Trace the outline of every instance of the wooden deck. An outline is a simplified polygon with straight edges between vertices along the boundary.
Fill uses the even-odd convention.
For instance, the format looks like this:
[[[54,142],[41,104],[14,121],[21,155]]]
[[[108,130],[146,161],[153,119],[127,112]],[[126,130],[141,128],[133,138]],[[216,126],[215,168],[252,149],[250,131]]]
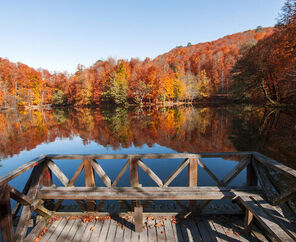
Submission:
[[[119,217],[96,217],[60,217],[51,224],[48,225],[46,232],[40,235],[37,241],[64,241],[62,242],[71,241],[142,241],[268,241],[256,226],[250,235],[246,234],[243,229],[243,221],[241,217],[237,216],[214,216],[216,217],[203,216],[198,218],[182,219],[179,220],[172,217],[146,217],[144,221],[144,229],[142,233],[134,232],[133,220],[131,216],[123,218]]]
[[[140,154],[118,155],[103,154],[81,155],[45,155],[37,158],[21,166],[0,178],[0,224],[2,241],[130,241],[254,241],[258,240],[265,241],[267,235],[270,240],[283,241],[296,241],[296,231],[294,210],[289,202],[296,194],[296,171],[256,152],[228,152],[230,153],[168,154]],[[212,158],[215,157],[228,157],[237,162],[235,166],[220,180],[207,166],[201,158]],[[161,179],[147,164],[147,159],[160,159],[160,162],[167,162],[171,159],[180,159],[179,166],[165,179]],[[115,179],[111,179],[100,164],[102,159],[127,159]],[[60,168],[55,160],[82,160],[72,178],[68,178]],[[268,171],[270,169],[295,181],[288,189],[283,190],[278,188]],[[8,183],[16,177],[31,169],[31,173],[21,192]],[[199,186],[198,169],[203,169],[215,182],[217,186]],[[179,211],[168,213],[171,209],[151,206],[155,200],[163,200],[173,202],[179,207]],[[171,185],[176,177],[180,175],[188,167],[188,185],[177,187]],[[229,186],[232,180],[244,170],[246,170],[246,183],[240,187]],[[155,182],[156,186],[148,187],[140,183],[139,170],[140,168]],[[130,185],[126,187],[118,186],[119,182],[129,168]],[[104,209],[108,200],[115,200],[119,202],[121,209]],[[74,210],[63,210],[63,200],[71,200],[77,204]],[[212,206],[216,202],[223,205],[228,202],[230,210],[225,208],[220,212]],[[85,186],[76,186],[75,182],[82,172],[84,174]],[[97,186],[95,178],[96,174],[105,185]],[[17,202],[15,207],[11,210],[11,198]],[[177,219],[166,217],[150,217],[154,216],[170,216],[177,216]],[[205,217],[205,214],[217,215],[215,217]],[[57,178],[58,182],[53,180],[53,175]]]

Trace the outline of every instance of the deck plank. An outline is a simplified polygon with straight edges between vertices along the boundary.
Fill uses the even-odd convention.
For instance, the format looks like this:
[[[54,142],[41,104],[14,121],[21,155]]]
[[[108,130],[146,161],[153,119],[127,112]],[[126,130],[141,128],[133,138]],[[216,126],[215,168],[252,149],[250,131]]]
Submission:
[[[61,234],[59,236],[57,240],[59,242],[63,242],[68,241],[68,235],[73,225],[76,221],[77,220],[71,219],[72,220],[69,219]]]
[[[165,230],[165,233],[167,241],[176,241],[175,238],[174,232],[170,221],[169,219],[164,219],[163,221],[165,228],[164,226]]]
[[[179,226],[177,226],[177,224],[173,221],[171,221],[172,228],[174,233],[174,236],[176,241],[181,241],[181,242],[185,241],[183,239],[182,233]]]
[[[218,221],[214,220],[212,220],[212,223],[220,238],[220,241],[225,242],[229,241],[228,240],[227,237],[225,233],[225,231],[222,226]]]
[[[155,220],[150,219],[147,221],[148,227],[148,240],[151,241],[157,241],[157,233],[155,225]]]
[[[54,232],[49,239],[53,241],[56,241],[59,236],[62,232],[64,228],[67,223],[67,219],[66,218],[62,218],[60,222],[56,228]]]
[[[111,221],[110,219],[110,224],[106,240],[108,242],[114,241],[117,227],[116,225],[116,221],[112,219]]]
[[[40,241],[43,242],[48,241],[48,240],[54,232],[57,226],[58,226],[61,221],[61,220],[57,221],[54,221],[47,230],[45,234]]]
[[[118,222],[117,226],[116,224],[117,228],[114,241],[116,242],[123,241],[124,231],[123,226],[124,224],[123,219],[120,219]]]
[[[75,236],[77,230],[79,229],[80,225],[82,222],[80,219],[76,219],[76,220],[72,226],[68,234],[68,237],[66,238],[70,239],[67,241],[72,241]]]
[[[92,233],[89,241],[91,242],[95,242],[99,241],[100,234],[104,221],[97,220],[99,221],[96,221],[94,229]]]
[[[81,241],[89,241],[90,238],[93,232],[96,222],[97,221],[93,221],[88,223],[81,239]]]
[[[167,241],[166,238],[165,230],[163,221],[159,219],[156,219],[156,229],[157,237],[158,241]]]
[[[100,234],[99,241],[105,241],[107,237],[108,232],[110,224],[110,220],[108,219],[109,220],[105,220],[103,225],[102,226],[101,232]]]
[[[73,241],[81,241],[81,239],[87,226],[87,224],[82,221],[79,226],[77,231],[73,239]]]

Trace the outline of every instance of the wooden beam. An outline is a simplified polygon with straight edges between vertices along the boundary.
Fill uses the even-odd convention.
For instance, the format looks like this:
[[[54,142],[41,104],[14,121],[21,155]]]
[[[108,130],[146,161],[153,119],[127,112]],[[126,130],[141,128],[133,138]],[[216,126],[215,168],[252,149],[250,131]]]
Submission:
[[[7,174],[0,177],[0,185],[4,184],[8,182],[14,178],[20,175],[31,168],[36,166],[41,163],[45,160],[45,156],[43,155],[42,155],[19,167],[8,173]]]
[[[184,168],[188,165],[190,161],[189,159],[185,159],[179,166],[166,180],[163,185],[163,187],[167,187],[175,178],[177,175],[181,173]]]
[[[268,177],[264,169],[264,167],[254,159],[253,162],[253,166],[258,179],[263,190],[266,198],[268,202],[273,203],[274,198],[278,195],[277,191],[273,188],[273,186]]]
[[[127,169],[129,165],[130,161],[128,159],[127,161],[119,173],[118,176],[117,176],[112,184],[112,187],[116,187],[117,184]]]
[[[245,232],[250,235],[252,226],[253,215],[251,211],[247,208],[245,208],[245,213],[244,224]]]
[[[289,175],[295,178],[296,178],[296,170],[295,170],[291,168],[286,166],[285,165],[278,162],[257,152],[253,152],[255,159],[262,163],[263,164],[273,169],[275,169],[281,172]]]
[[[47,217],[51,216],[51,212],[49,211],[45,208],[40,205],[39,202],[35,203],[36,205],[26,196],[20,192],[16,189],[12,187],[9,186],[9,188],[10,196],[15,200],[21,204],[25,206],[29,205],[31,209],[32,212],[36,210],[37,213],[42,216]]]
[[[198,161],[199,164],[209,175],[217,184],[218,186],[222,186],[222,183],[220,181],[211,171],[199,158]]]
[[[67,186],[69,182],[69,180],[65,175],[59,168],[52,160],[49,160],[47,164],[50,169],[57,177],[62,183],[65,186]]]
[[[197,159],[190,159],[190,161],[188,167],[188,186],[191,187],[197,187],[198,173],[198,163]],[[190,200],[192,201],[188,201],[188,206],[191,211],[195,212],[196,208],[196,200]]]
[[[94,173],[92,165],[92,160],[84,160],[85,179],[85,186],[88,187],[94,187],[96,186],[95,183]],[[95,211],[96,202],[94,201],[95,199],[93,200],[91,201],[87,201],[87,210],[90,211]]]
[[[30,188],[26,197],[34,203],[36,199],[38,191],[39,191],[41,179],[40,179],[44,169],[46,168],[47,164],[48,163],[41,163],[34,167],[34,168],[32,172],[32,182]],[[27,206],[24,206],[17,226],[16,233],[16,240],[23,240],[26,234],[28,228],[27,223],[29,219],[30,219],[32,214],[31,208],[28,204]]]
[[[250,162],[250,157],[244,157],[228,174],[223,178],[221,182],[224,185],[222,186],[226,186],[243,170]]]
[[[238,198],[242,205],[249,210],[263,227],[268,233],[272,235],[273,239],[275,239],[278,241],[291,241],[291,237],[276,223],[275,223],[273,219],[269,216],[252,200],[250,196],[241,196]]]
[[[93,168],[99,176],[107,187],[111,187],[112,182],[111,181],[111,180],[108,175],[107,175],[103,169],[97,162],[94,158],[91,163]]]
[[[138,165],[145,171],[147,175],[149,175],[154,182],[160,187],[164,186],[163,185],[163,184],[162,180],[147,166],[141,159],[139,160],[138,161]]]
[[[0,224],[2,239],[4,241],[10,242],[15,241],[13,226],[11,210],[10,199],[9,185],[6,183],[7,184],[2,184],[0,187]]]
[[[101,154],[90,154],[92,155],[84,154],[74,154],[68,155],[50,154],[46,155],[47,158],[52,159],[175,159],[196,158],[207,158],[211,157],[232,156],[240,156],[251,155],[254,153],[252,152],[220,152],[218,153],[200,153],[196,154],[186,153],[182,153],[154,154]]]
[[[247,176],[246,178],[248,187],[249,186],[256,186],[258,185],[258,181],[257,176],[255,170],[253,166],[254,166],[254,161],[253,163],[254,158],[253,155],[250,157],[251,161],[247,166]]]
[[[255,195],[261,194],[261,192],[256,189],[252,190],[243,190],[227,188],[210,189],[212,187],[198,187],[194,188],[186,187],[179,187],[179,189],[172,187],[164,189],[160,188],[143,188],[139,187],[119,188],[120,187],[115,188],[69,187],[62,187],[50,188],[44,187],[39,193],[40,199],[69,199],[92,200],[208,200],[233,199],[238,196]]]

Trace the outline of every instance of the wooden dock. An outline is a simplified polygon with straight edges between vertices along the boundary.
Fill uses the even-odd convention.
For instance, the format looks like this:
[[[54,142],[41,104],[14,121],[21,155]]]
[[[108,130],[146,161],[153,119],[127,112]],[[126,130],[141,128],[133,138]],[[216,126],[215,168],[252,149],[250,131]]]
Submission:
[[[267,239],[279,241],[296,241],[296,227],[288,212],[293,212],[289,210],[289,200],[296,194],[296,185],[284,191],[280,191],[271,178],[267,169],[271,169],[292,179],[296,179],[296,171],[256,152],[231,152],[227,153],[171,154],[90,155],[45,155],[37,158],[25,164],[0,178],[0,224],[2,241],[54,241],[58,240],[69,241],[202,241],[263,241]],[[203,163],[202,158],[213,158],[215,157],[229,158],[238,161],[236,166],[221,180]],[[147,159],[158,159],[162,162],[167,162],[171,159],[179,159],[183,160],[173,173],[163,180],[143,161]],[[116,178],[112,181],[100,165],[100,161],[110,159],[125,159],[126,161]],[[209,209],[211,203],[218,200],[224,200],[233,201],[244,216],[233,215],[233,211],[225,210],[223,216],[214,209]],[[68,178],[58,166],[55,160],[82,160],[72,178]],[[148,209],[153,201],[164,200],[174,201],[181,210],[168,212],[160,208],[152,212]],[[21,193],[7,183],[28,170],[32,171]],[[198,169],[204,169],[212,179],[216,182],[217,186],[198,186]],[[188,186],[183,187],[170,186],[174,179],[188,166]],[[139,169],[143,170],[155,183],[156,187],[144,187],[139,182]],[[230,182],[246,168],[246,185],[237,187],[229,186]],[[102,211],[106,200],[118,200],[122,211],[116,210]],[[117,187],[118,183],[129,167],[130,173],[130,187]],[[74,200],[79,211],[66,211],[62,209],[63,200]],[[84,169],[85,186],[79,188],[73,184]],[[103,181],[105,187],[96,187],[95,174]],[[52,174],[54,174],[63,187],[53,183]],[[206,208],[215,217],[203,215]],[[17,202],[16,206],[11,210],[11,198]]]

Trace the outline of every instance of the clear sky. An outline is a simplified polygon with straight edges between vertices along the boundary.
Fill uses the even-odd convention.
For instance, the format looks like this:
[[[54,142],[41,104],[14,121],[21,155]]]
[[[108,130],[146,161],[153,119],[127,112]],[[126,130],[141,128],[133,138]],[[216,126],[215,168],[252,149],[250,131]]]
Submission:
[[[53,71],[63,71],[74,72],[78,64],[89,66],[99,59],[106,59],[111,57],[128,59],[132,57],[143,59],[147,57],[153,58],[179,45],[186,45],[188,41],[193,44],[217,39],[226,35],[255,28],[260,25],[265,27],[274,25],[285,0],[145,0],[44,0],[0,0],[0,57],[7,58],[14,62],[22,62],[36,68],[41,67]]]

